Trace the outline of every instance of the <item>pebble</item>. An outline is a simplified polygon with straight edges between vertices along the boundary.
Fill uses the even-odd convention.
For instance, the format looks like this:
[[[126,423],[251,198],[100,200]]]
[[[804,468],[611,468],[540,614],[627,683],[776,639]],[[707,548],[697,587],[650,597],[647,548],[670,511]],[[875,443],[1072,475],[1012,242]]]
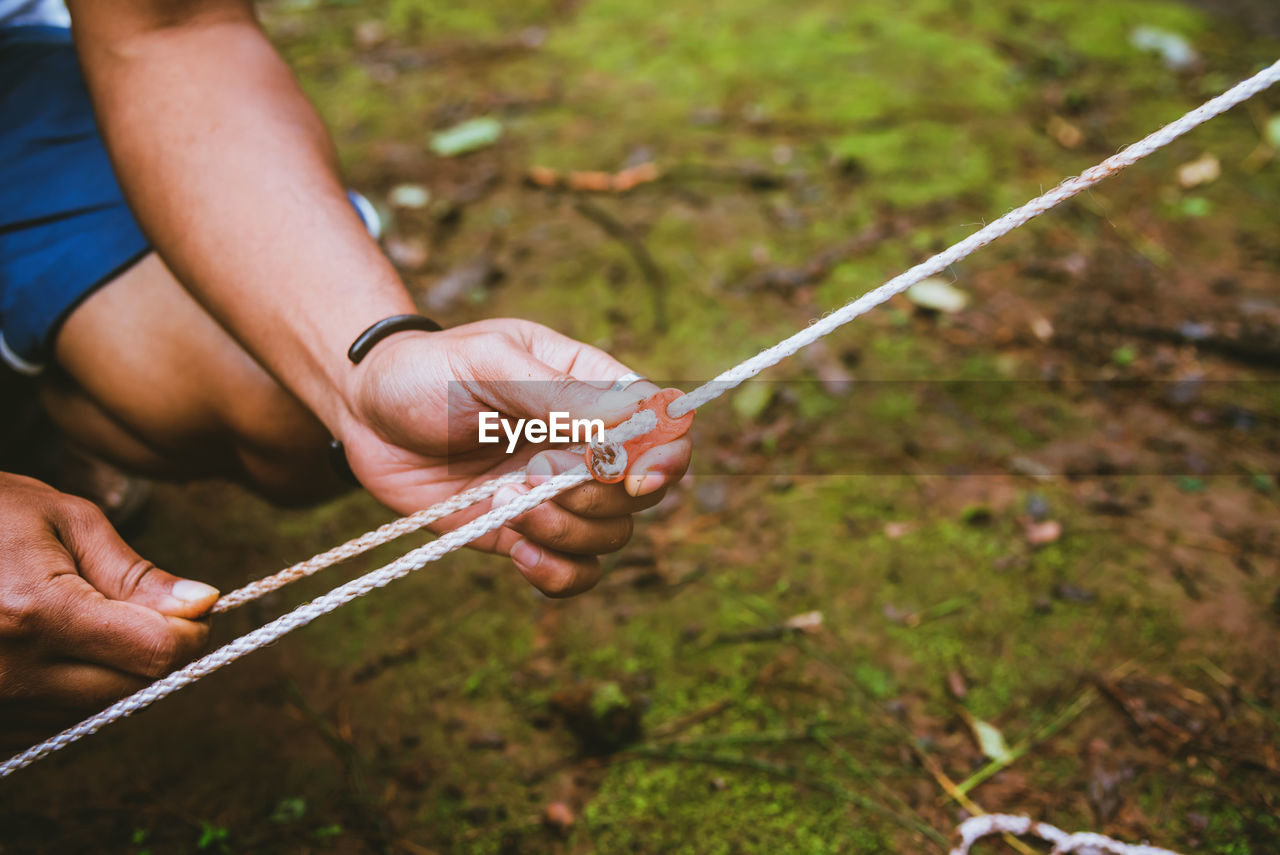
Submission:
[[[475,750],[502,750],[506,748],[507,742],[503,736],[495,731],[483,731],[471,736],[468,740],[467,744],[468,748]]]
[[[918,306],[930,310],[947,313],[959,312],[969,304],[969,295],[946,281],[935,277],[929,277],[909,287],[905,293],[906,297]]]
[[[1024,525],[1024,533],[1027,543],[1034,547],[1044,546],[1055,542],[1061,537],[1062,527],[1060,523],[1054,520],[1049,520],[1042,522],[1029,522]]]
[[[388,194],[387,202],[394,207],[410,209],[422,209],[427,207],[431,200],[431,194],[426,187],[416,184],[400,184],[393,187]]]
[[[547,827],[559,833],[563,834],[570,830],[575,821],[575,814],[571,807],[563,801],[550,802],[545,808],[543,819]]]
[[[1037,522],[1041,522],[1047,519],[1049,515],[1050,509],[1048,502],[1043,495],[1036,493],[1031,493],[1026,500],[1025,508],[1027,515],[1033,520]]]

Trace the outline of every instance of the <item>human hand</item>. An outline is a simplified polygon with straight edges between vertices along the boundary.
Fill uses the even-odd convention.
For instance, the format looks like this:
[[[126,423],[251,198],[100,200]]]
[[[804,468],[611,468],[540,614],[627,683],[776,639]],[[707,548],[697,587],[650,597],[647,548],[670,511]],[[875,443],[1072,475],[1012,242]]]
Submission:
[[[127,547],[96,506],[28,478],[0,473],[0,743],[9,748],[20,748],[141,687],[196,654],[207,641],[208,625],[195,621],[217,600],[217,590],[203,583],[181,579],[156,568]]]
[[[402,514],[420,510],[470,486],[527,464],[530,484],[535,485],[582,462],[582,455],[525,444],[509,455],[505,443],[480,444],[477,416],[485,410],[513,418],[547,418],[550,411],[567,412],[573,418],[599,418],[609,427],[626,420],[657,387],[643,380],[620,392],[607,391],[611,382],[629,371],[606,353],[531,322],[498,318],[434,333],[401,333],[378,345],[352,374],[352,420],[339,431],[354,474],[375,497]],[[592,481],[564,493],[472,543],[473,547],[510,556],[525,578],[549,596],[568,596],[590,589],[600,577],[597,555],[620,549],[631,536],[633,514],[659,502],[668,486],[683,476],[692,450],[688,436],[651,449],[629,464],[626,480],[613,486]],[[528,489],[525,485],[506,488],[491,500],[441,521],[435,529],[449,530]]]

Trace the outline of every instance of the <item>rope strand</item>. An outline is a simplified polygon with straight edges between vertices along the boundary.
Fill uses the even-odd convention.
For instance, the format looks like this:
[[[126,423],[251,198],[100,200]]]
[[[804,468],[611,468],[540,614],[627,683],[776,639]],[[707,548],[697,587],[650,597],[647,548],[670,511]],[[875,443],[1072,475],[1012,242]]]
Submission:
[[[968,855],[974,843],[983,838],[997,834],[1011,834],[1017,836],[1033,836],[1053,845],[1050,855],[1068,855],[1073,852],[1082,855],[1178,855],[1169,850],[1142,844],[1129,844],[1092,832],[1078,832],[1070,834],[1054,826],[1025,817],[1002,814],[991,814],[968,818],[957,828],[961,839],[960,845],[951,850],[950,855]]]
[[[1280,60],[1260,72],[1081,174],[1066,180],[1055,188],[1005,215],[961,241],[820,319],[805,329],[729,369],[671,404],[667,413],[676,418],[698,408],[839,328],[927,277],[941,272],[974,252],[1166,145],[1193,129],[1280,81]]]
[[[428,525],[491,497],[503,486],[524,483],[526,476],[526,470],[521,468],[461,492],[431,507],[393,521],[327,551],[268,576],[250,583],[219,598],[210,609],[211,614],[223,613],[333,565],[349,559]]]

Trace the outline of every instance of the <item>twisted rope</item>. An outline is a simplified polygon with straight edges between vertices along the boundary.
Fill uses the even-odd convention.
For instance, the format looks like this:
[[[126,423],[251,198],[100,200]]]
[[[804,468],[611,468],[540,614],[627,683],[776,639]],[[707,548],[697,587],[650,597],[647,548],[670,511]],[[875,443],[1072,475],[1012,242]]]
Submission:
[[[521,468],[461,492],[431,507],[393,521],[327,551],[268,576],[250,583],[219,598],[210,609],[211,614],[223,613],[333,565],[349,559],[404,535],[421,529],[441,519],[490,498],[503,486],[525,483],[526,470]]]
[[[348,582],[177,670],[79,723],[11,758],[0,766],[0,779],[97,731],[109,723],[129,716],[228,664],[270,643],[355,599],[365,595],[434,561],[497,528],[560,493],[592,479],[584,463],[553,477],[509,502],[485,513],[383,567]],[[642,411],[605,434],[607,443],[621,443],[652,430],[656,425],[656,417],[651,411]],[[504,474],[480,486],[487,487],[507,479]],[[428,511],[439,510],[447,501]]]
[[[1074,852],[1083,855],[1178,855],[1170,850],[1141,844],[1127,844],[1103,835],[1091,832],[1078,832],[1070,834],[1054,826],[1024,817],[1000,814],[993,814],[969,818],[957,829],[961,837],[961,843],[951,851],[950,855],[969,855],[970,848],[981,838],[998,834],[1012,834],[1018,836],[1033,836],[1054,845],[1049,855],[1069,855]]]
[[[1165,146],[1184,134],[1280,81],[1280,60],[1253,76],[1102,162],[1010,212],[961,241],[818,320],[805,329],[731,368],[671,404],[667,412],[675,419],[696,409],[907,289],[912,285],[949,267],[981,248]]]
[[[1203,123],[1280,81],[1280,60],[1250,78],[1106,160],[1009,213],[965,239],[815,322],[808,328],[755,355],[675,401],[667,409],[676,419],[711,401],[923,279],[941,271],[989,243],[1164,146]],[[503,506],[491,510],[377,570],[342,585],[214,651],[68,729],[16,755],[0,765],[1,779],[121,718],[125,718],[181,688],[345,604],[446,555],[551,498],[592,478],[583,464],[541,484]],[[653,429],[654,414],[642,411],[606,434],[606,442],[619,443]],[[399,520],[372,533],[368,544],[386,541],[399,534],[379,535],[384,531],[403,533],[415,527],[402,528]],[[325,556],[370,548],[363,537],[328,552]],[[460,495],[491,496],[497,488],[492,480]],[[310,561],[294,566],[307,568],[291,576],[297,579],[326,565],[319,555],[314,570]],[[454,507],[452,499],[412,516],[430,516],[443,506]]]

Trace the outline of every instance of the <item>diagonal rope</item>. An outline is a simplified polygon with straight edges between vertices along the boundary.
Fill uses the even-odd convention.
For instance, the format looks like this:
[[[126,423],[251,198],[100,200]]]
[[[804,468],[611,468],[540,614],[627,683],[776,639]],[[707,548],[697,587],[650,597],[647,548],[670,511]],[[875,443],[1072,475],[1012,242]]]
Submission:
[[[222,667],[270,643],[351,601],[410,573],[496,528],[561,492],[592,479],[585,465],[579,465],[568,472],[555,476],[512,501],[477,518],[379,569],[344,584],[208,654],[51,738],[22,752],[0,765],[0,777],[6,776],[97,731],[105,725],[131,715]]]
[[[676,419],[712,400],[931,275],[935,275],[968,255],[1160,148],[1194,128],[1277,82],[1277,63],[1092,168],[1004,216],[960,242],[849,303],[788,338],[728,370],[670,405],[668,412]],[[346,559],[420,528],[492,496],[502,485],[523,482],[523,472],[513,472],[462,492],[435,506],[387,524],[361,537],[221,597],[210,613],[220,613]]]
[[[718,397],[930,275],[934,275],[1000,237],[1166,145],[1196,127],[1280,81],[1280,60],[1108,159],[1007,214],[967,238],[829,314],[802,331],[748,359],[671,403],[667,413],[677,418]],[[444,556],[564,491],[591,479],[584,464],[540,484],[507,504],[491,510],[381,568],[342,585],[176,671],[98,713],[0,764],[1,779],[121,718],[125,718],[227,664],[356,599]],[[643,410],[606,434],[607,442],[622,442],[654,428],[653,414]],[[492,481],[472,489],[479,495]]]
[[[1170,143],[1182,135],[1280,81],[1280,60],[1248,79],[1079,175],[1068,179],[1055,188],[1012,211],[961,241],[818,320],[805,329],[731,368],[671,404],[667,413],[677,418],[703,405],[849,322],[929,276],[937,274],[995,240]]]
[[[490,498],[503,486],[524,483],[527,473],[522,467],[459,493],[431,507],[393,521],[338,546],[221,596],[210,609],[211,614],[223,613],[333,565],[349,559],[404,535],[421,529],[443,518]]]
[[[554,477],[503,505],[497,507],[386,565],[348,582],[177,670],[96,714],[0,764],[0,779],[16,771],[97,731],[107,724],[129,716],[205,676],[362,596],[432,562],[501,526],[545,501],[593,478],[584,463]],[[606,433],[606,442],[620,443],[646,433],[656,426],[657,419],[651,411],[641,411]],[[482,486],[502,481],[507,476],[500,476]]]

